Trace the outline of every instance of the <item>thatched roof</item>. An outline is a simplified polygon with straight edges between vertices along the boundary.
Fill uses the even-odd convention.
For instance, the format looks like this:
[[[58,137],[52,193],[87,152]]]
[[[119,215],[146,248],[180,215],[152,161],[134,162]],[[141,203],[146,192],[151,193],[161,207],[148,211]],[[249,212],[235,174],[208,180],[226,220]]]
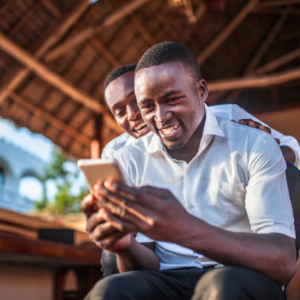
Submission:
[[[25,126],[33,132],[41,133],[67,152],[77,157],[89,157],[90,143],[93,139],[101,137],[104,144],[119,134],[120,130],[107,110],[103,98],[103,82],[106,75],[112,68],[123,64],[136,63],[147,48],[156,43],[168,40],[178,41],[188,46],[197,57],[202,69],[203,77],[209,82],[209,88],[212,92],[208,102],[212,104],[235,102],[251,111],[279,109],[288,105],[299,105],[298,97],[300,89],[300,0],[275,1],[241,0],[231,1],[219,0],[211,1],[189,0],[101,0],[92,5],[86,0],[19,0],[7,1],[1,0],[0,5],[0,116],[12,120],[17,126]],[[221,10],[217,8],[219,2]]]

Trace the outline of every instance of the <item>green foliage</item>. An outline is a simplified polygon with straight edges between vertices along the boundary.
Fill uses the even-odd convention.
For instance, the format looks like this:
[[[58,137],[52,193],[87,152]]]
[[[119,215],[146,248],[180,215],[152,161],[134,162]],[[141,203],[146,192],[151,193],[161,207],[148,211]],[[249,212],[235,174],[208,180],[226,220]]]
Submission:
[[[49,202],[49,199],[47,199],[47,191],[44,187],[44,193],[43,198],[40,202],[36,202],[35,209],[40,210],[45,209],[52,213],[57,214],[64,214],[76,212],[80,212],[80,204],[82,199],[88,192],[87,187],[80,187],[79,193],[75,195],[72,192],[72,186],[77,183],[75,182],[79,175],[79,170],[72,163],[62,152],[56,149],[52,152],[52,157],[50,163],[46,166],[45,171],[45,177],[41,180],[44,182],[44,186],[47,181],[52,180],[55,184],[57,188],[57,192],[54,197],[53,202]]]

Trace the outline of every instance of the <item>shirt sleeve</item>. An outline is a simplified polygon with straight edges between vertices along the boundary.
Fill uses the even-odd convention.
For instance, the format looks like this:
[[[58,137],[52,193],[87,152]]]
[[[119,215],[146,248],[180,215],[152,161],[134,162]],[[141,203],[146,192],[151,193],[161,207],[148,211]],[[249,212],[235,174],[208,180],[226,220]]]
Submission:
[[[288,190],[285,171],[286,169],[286,164],[283,158],[281,151],[276,142],[270,135],[264,133],[263,137],[257,140],[249,151],[248,162],[249,180],[246,189],[246,198],[245,205],[252,231],[256,233],[278,233],[286,235],[290,237],[295,238],[294,220],[291,203]]]
[[[144,243],[155,242],[154,240],[139,232],[138,233],[136,237],[136,241],[137,239],[138,243]]]
[[[115,160],[114,155],[115,152],[113,148],[112,149],[108,143],[103,149],[101,154],[101,158],[104,159],[108,159]]]
[[[299,144],[295,138],[291,136],[286,136],[272,128],[267,124],[255,117],[239,106],[235,104],[231,105],[230,104],[231,110],[231,119],[235,120],[237,122],[241,119],[251,119],[271,128],[271,136],[272,136],[280,141],[280,146],[286,146],[290,148],[294,151],[296,159],[294,164],[297,168],[298,167],[300,163],[300,148]]]

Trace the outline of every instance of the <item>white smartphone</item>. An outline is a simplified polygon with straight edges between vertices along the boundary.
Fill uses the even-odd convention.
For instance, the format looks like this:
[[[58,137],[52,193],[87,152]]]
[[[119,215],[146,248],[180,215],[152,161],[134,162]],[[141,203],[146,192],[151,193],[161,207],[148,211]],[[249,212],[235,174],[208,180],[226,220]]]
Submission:
[[[92,192],[94,186],[98,183],[100,183],[110,179],[123,183],[126,183],[124,177],[118,164],[118,163],[112,160],[96,159],[82,159],[77,162],[79,168],[84,174],[86,181],[91,192]]]

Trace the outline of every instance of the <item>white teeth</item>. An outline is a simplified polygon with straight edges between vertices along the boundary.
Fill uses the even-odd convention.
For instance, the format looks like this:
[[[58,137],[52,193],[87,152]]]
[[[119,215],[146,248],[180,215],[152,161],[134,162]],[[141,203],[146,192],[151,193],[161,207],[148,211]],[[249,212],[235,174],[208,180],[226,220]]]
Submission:
[[[175,131],[179,126],[180,125],[175,125],[177,126],[173,126],[165,129],[161,129],[162,133],[165,134],[169,134]]]
[[[134,131],[138,132],[142,131],[146,126],[146,124],[143,124],[141,125]]]

